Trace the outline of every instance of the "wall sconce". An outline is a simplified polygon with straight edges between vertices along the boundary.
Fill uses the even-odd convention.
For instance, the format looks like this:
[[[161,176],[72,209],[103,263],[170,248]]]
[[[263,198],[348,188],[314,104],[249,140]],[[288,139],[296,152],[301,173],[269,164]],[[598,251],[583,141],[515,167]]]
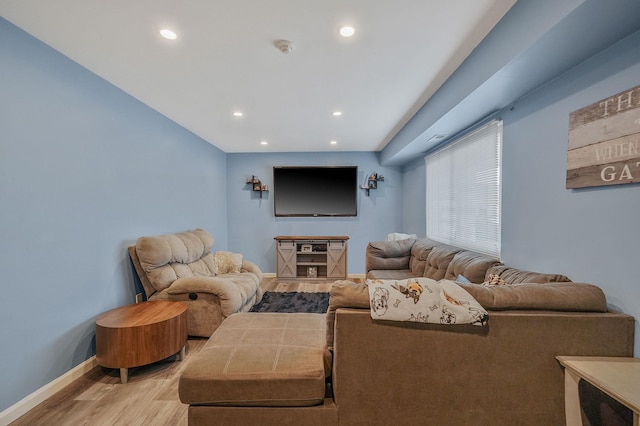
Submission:
[[[372,173],[371,175],[366,178],[366,183],[361,186],[361,189],[365,189],[367,197],[368,196],[370,195],[370,190],[373,189],[377,189],[378,183],[379,182],[383,182],[385,177],[376,173]]]

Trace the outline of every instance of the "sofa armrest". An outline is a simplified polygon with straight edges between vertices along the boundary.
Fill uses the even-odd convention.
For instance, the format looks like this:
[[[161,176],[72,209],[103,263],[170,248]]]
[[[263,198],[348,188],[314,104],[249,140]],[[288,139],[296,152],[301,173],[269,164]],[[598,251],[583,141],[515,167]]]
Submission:
[[[593,284],[568,282],[552,282],[550,283],[526,283],[488,286],[457,283],[470,294],[487,310],[537,310],[571,312],[608,312],[606,298],[602,290]]]
[[[241,293],[235,284],[224,278],[214,277],[192,276],[190,277],[183,277],[174,281],[167,291],[171,295],[190,293],[209,293],[217,296],[220,300],[221,311],[225,317],[239,311],[243,304]]]
[[[411,249],[416,239],[408,239],[406,240],[370,242],[366,249],[366,271],[375,270],[398,269],[409,269],[409,261],[411,254]]]
[[[330,293],[329,305],[326,318],[327,324],[327,346],[329,350],[333,350],[334,325],[335,319],[335,313],[338,308],[351,308],[370,309],[370,304],[368,287],[365,285],[346,280],[338,280],[331,286]]]

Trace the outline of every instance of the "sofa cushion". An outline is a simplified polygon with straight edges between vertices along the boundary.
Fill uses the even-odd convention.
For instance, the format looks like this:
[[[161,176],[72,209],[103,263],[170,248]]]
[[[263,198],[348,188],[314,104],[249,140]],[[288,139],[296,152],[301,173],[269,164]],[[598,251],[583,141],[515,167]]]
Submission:
[[[415,240],[411,239],[406,240],[371,242],[367,245],[366,252],[366,271],[381,269],[408,269],[411,249]]]
[[[188,361],[179,383],[179,395],[182,403],[198,405],[245,406],[311,406],[323,403],[325,392],[325,373],[330,363],[325,364],[328,353],[325,348],[326,325],[325,314],[241,313],[232,315],[223,322],[200,352]]]
[[[561,282],[572,282],[569,278],[560,274],[551,274],[541,273],[523,270],[502,265],[495,265],[488,269],[485,276],[485,281],[487,280],[490,274],[497,274],[506,284],[527,283],[538,283]]]
[[[214,241],[213,237],[205,230],[199,229],[187,232],[137,238],[135,246],[136,252],[140,263],[146,274],[149,281],[156,291],[161,291],[167,288],[178,278],[189,276],[215,276],[216,269],[213,255],[211,251]]]
[[[456,254],[463,249],[443,244],[439,244],[431,249],[428,255],[425,268],[422,276],[436,280],[436,281],[444,278],[450,263]]]
[[[411,256],[409,264],[409,267],[415,277],[422,277],[424,273],[425,269],[427,265],[427,259],[429,254],[434,246],[440,244],[428,239],[420,239],[415,241],[415,242],[411,249]]]
[[[427,260],[429,254],[434,247],[442,244],[429,239],[417,239],[414,243],[411,249],[411,254],[416,260],[425,261]]]
[[[485,278],[487,270],[491,267],[500,264],[499,260],[493,257],[475,252],[464,250],[455,254],[447,268],[444,278],[450,280],[456,280],[458,275],[462,275],[472,283],[482,283]]]

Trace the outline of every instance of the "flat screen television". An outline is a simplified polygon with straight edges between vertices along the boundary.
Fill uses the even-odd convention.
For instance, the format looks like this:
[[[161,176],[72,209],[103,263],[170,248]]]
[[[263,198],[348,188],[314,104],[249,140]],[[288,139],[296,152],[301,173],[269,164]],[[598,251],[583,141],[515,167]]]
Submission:
[[[320,217],[343,216],[357,216],[357,166],[275,166],[273,172],[274,214],[278,217]]]

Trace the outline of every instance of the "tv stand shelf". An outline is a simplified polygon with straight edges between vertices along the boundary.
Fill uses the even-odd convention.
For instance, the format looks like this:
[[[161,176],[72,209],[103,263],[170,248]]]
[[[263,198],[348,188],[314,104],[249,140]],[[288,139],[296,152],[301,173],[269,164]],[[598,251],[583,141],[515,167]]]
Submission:
[[[277,266],[276,274],[278,279],[295,279],[314,280],[347,279],[347,244],[348,236],[276,236]]]

